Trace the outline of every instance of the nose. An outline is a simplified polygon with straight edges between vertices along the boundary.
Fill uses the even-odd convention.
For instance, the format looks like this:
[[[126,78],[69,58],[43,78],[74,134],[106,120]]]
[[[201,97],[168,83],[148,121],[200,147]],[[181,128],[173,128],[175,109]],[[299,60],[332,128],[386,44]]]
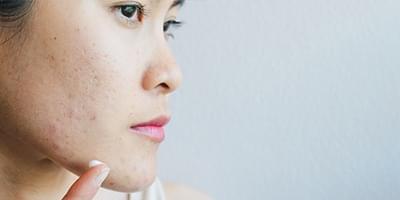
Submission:
[[[169,49],[166,48],[161,51],[153,55],[153,58],[146,70],[143,77],[142,82],[143,89],[149,91],[154,91],[160,94],[167,94],[171,93],[177,89],[180,85],[182,81],[182,73]]]

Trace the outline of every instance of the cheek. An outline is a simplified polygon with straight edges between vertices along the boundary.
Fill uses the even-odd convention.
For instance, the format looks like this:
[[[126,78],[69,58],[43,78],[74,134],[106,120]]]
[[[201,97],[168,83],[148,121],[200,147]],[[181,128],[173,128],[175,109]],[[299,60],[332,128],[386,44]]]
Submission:
[[[98,119],[101,114],[101,107],[109,107],[111,100],[106,97],[116,96],[110,80],[102,71],[95,68],[92,60],[79,58],[72,59],[73,55],[68,55],[62,56],[55,52],[51,52],[48,57],[50,59],[39,59],[40,55],[30,63],[21,63],[16,67],[24,70],[18,73],[18,78],[13,84],[9,84],[7,90],[10,91],[5,99],[8,108],[2,109],[7,116],[8,126],[10,130],[17,126],[18,131],[15,135],[34,145],[43,153],[52,157],[57,157],[63,160],[76,157],[75,151],[88,139],[89,131],[92,127],[96,127]],[[73,64],[66,60],[74,60]]]
[[[69,151],[71,143],[74,143],[73,139],[71,142],[71,137],[62,130],[64,130],[60,125],[56,124],[50,124],[48,125],[47,125],[44,132],[43,133],[43,137],[44,139],[42,144],[39,144],[39,146],[43,147],[43,151],[48,153],[51,154],[50,157],[58,158],[62,162],[66,162],[75,156],[73,151]]]

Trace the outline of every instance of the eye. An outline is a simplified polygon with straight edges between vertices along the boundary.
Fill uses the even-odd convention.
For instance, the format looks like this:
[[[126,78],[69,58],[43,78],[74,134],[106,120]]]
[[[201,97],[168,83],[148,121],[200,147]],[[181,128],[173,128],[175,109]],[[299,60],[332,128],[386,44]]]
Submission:
[[[120,5],[114,6],[114,11],[117,16],[121,19],[129,23],[130,24],[137,22],[137,21],[142,22],[144,14],[144,6],[140,4],[132,4],[128,5]]]
[[[164,34],[165,32],[166,37],[170,37],[174,38],[174,34],[169,32],[171,27],[179,27],[183,24],[182,23],[181,21],[171,20],[167,20],[169,21],[164,22],[163,28]]]
[[[131,18],[137,14],[138,8],[138,7],[133,5],[129,5],[127,6],[122,6],[120,7],[120,11],[122,15],[128,18]]]

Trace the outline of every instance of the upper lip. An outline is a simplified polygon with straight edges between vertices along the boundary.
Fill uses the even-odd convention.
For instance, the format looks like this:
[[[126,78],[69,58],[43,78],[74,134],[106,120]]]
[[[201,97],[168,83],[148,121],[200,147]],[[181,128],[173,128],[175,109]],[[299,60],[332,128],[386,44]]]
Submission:
[[[147,126],[151,126],[162,127],[166,125],[170,120],[170,117],[165,115],[161,115],[161,116],[155,118],[149,121],[137,124],[131,126],[131,128],[142,127]]]

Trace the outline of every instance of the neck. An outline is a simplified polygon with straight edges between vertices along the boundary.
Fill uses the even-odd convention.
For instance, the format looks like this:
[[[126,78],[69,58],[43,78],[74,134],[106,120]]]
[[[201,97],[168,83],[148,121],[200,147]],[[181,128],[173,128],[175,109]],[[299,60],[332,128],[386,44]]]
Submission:
[[[16,199],[20,200],[31,199],[61,199],[73,182],[77,177],[41,154],[36,152],[26,144],[16,140],[5,134],[0,133],[0,199]]]

